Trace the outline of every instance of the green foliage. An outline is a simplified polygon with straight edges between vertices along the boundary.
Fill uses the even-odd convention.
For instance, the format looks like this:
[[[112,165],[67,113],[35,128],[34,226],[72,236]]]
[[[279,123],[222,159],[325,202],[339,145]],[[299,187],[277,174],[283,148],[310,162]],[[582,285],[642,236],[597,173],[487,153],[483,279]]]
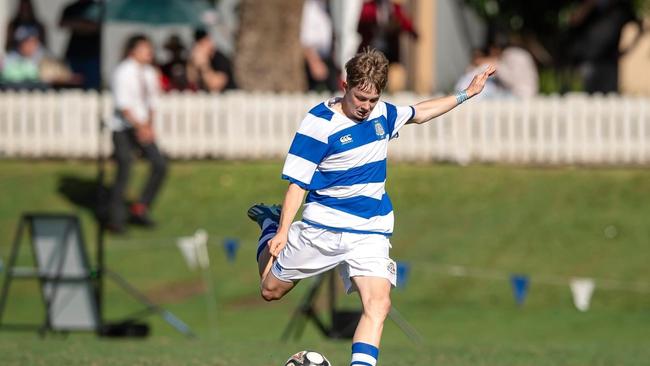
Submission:
[[[648,0],[634,0],[635,10],[636,8],[638,13],[644,16],[650,16],[650,1]]]

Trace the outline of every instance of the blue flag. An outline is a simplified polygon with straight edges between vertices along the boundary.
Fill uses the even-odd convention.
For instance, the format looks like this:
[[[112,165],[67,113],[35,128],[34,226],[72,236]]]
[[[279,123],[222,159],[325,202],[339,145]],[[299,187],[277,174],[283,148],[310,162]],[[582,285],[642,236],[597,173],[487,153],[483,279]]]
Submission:
[[[524,302],[526,297],[529,286],[529,277],[526,275],[513,274],[511,277],[511,281],[513,292],[517,305],[521,306]]]
[[[234,262],[236,258],[237,253],[239,246],[239,242],[237,239],[231,238],[227,238],[224,242],[224,249],[226,253],[227,258],[229,262]]]
[[[396,281],[397,283],[397,287],[401,288],[405,287],[408,280],[409,275],[410,271],[410,263],[406,262],[397,262],[397,268],[396,275],[397,279]]]

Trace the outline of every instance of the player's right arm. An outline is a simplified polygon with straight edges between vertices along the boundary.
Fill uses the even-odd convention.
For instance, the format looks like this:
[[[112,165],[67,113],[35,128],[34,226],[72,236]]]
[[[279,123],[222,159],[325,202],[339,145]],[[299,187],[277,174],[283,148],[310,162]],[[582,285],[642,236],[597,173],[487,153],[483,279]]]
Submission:
[[[278,256],[287,243],[289,229],[303,201],[306,192],[312,188],[312,180],[320,163],[326,155],[329,148],[328,137],[332,124],[322,119],[318,111],[324,111],[328,109],[322,104],[310,111],[301,123],[289,149],[282,173],[282,178],[289,181],[290,183],[284,198],[279,226],[277,233],[268,243],[270,254],[274,257]]]
[[[294,183],[290,183],[284,198],[278,230],[276,234],[268,243],[270,254],[276,258],[287,243],[289,227],[290,227],[303,201],[306,191],[305,189]]]

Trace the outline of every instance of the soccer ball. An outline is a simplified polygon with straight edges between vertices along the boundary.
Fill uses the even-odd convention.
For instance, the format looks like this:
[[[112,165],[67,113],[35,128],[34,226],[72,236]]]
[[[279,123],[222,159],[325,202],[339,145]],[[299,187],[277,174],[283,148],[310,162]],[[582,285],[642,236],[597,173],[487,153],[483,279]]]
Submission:
[[[317,352],[313,351],[305,350],[306,351],[301,351],[293,355],[286,361],[285,366],[332,366],[330,362],[321,354]]]

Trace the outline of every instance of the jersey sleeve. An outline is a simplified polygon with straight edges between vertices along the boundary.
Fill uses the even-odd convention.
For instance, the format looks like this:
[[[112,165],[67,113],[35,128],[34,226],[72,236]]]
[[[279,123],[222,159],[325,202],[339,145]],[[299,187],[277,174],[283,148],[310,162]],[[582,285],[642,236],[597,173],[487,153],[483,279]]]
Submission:
[[[282,172],[282,178],[298,185],[304,189],[309,190],[312,179],[318,166],[326,155],[329,148],[328,139],[328,130],[321,120],[309,114],[302,122],[291,144]]]
[[[396,106],[389,103],[385,103],[386,107],[387,119],[389,133],[391,139],[398,137],[398,131],[410,120],[415,116],[415,110],[413,106]]]

